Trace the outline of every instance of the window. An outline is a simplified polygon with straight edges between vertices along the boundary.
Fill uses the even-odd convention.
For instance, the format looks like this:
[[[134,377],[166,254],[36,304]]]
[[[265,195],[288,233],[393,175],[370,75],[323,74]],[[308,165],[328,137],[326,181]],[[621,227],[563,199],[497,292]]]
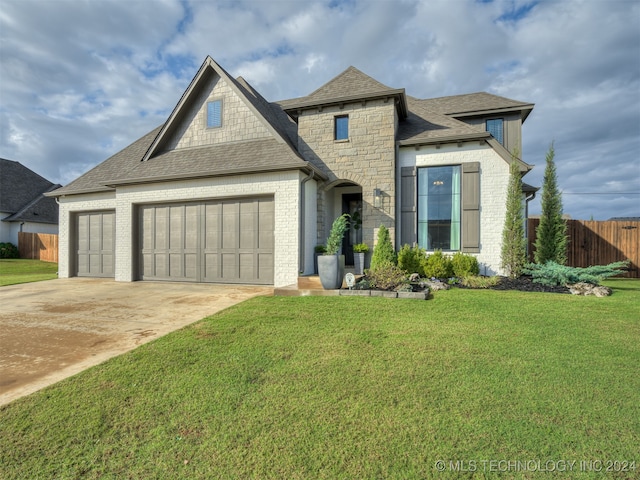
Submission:
[[[349,122],[349,116],[339,116],[335,117],[334,134],[334,140],[348,140],[349,136],[348,128]]]
[[[213,101],[207,102],[207,128],[214,128],[221,127],[222,123],[222,117],[221,113],[222,105],[222,100],[217,100]]]
[[[454,251],[460,250],[461,202],[461,166],[445,166],[441,167],[418,168],[418,242],[419,246],[428,250],[440,249]]]
[[[486,121],[486,131],[492,134],[492,136],[502,144],[504,145],[503,138],[503,119],[492,119]]]

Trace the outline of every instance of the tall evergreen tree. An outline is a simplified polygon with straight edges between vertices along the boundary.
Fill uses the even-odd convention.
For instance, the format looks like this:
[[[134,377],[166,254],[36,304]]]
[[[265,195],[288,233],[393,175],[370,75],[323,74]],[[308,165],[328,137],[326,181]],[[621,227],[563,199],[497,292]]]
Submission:
[[[516,160],[517,152],[514,152],[512,162],[510,168],[510,177],[508,187],[506,205],[506,216],[503,231],[501,257],[502,267],[505,271],[507,275],[513,278],[519,277],[526,262],[526,241],[524,233],[524,222],[522,188],[522,183],[520,170]]]
[[[567,246],[568,242],[566,221],[562,218],[563,212],[561,193],[558,189],[557,184],[556,169],[554,161],[555,153],[552,141],[546,156],[546,165],[543,182],[543,190],[541,202],[542,211],[539,224],[536,230],[536,235],[534,259],[536,263],[543,264],[552,261],[561,265],[565,265],[567,260]]]

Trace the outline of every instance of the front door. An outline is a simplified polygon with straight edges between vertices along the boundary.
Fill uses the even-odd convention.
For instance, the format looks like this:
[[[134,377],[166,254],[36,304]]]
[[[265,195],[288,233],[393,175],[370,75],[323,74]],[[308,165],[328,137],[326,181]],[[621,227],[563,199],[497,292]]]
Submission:
[[[345,256],[345,264],[350,266],[354,265],[353,245],[362,242],[362,193],[355,194],[342,194],[342,212],[350,215],[350,226],[349,230],[343,239],[342,251]]]

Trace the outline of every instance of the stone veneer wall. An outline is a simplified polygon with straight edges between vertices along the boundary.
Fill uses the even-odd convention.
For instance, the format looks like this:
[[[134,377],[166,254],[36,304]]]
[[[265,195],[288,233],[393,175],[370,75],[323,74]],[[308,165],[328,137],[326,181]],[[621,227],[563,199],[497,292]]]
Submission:
[[[506,197],[509,178],[509,164],[485,143],[481,145],[477,142],[469,142],[460,145],[456,144],[441,145],[439,149],[434,146],[423,146],[418,150],[413,147],[400,148],[399,155],[398,169],[411,166],[422,167],[450,165],[458,165],[468,162],[480,162],[480,253],[474,254],[481,265],[481,274],[502,274],[501,263],[501,256],[502,234],[506,211]]]
[[[263,123],[235,93],[229,84],[214,74],[197,97],[167,144],[167,150],[177,149],[231,142],[250,140],[261,138],[267,138],[272,135]],[[207,102],[222,98],[222,126],[217,128],[207,128],[206,120]]]
[[[298,120],[298,149],[305,158],[319,167],[330,178],[318,189],[318,243],[324,242],[334,219],[333,212],[327,212],[328,199],[326,197],[332,187],[344,180],[356,183],[362,187],[363,203],[363,241],[372,246],[379,226],[383,224],[391,230],[391,238],[394,238],[395,212],[395,136],[398,122],[394,99],[352,103],[341,106],[308,109],[301,113]],[[334,116],[349,115],[349,140],[334,141]],[[373,207],[373,188],[380,188],[383,192],[383,205],[380,210]]]
[[[116,193],[76,195],[60,198],[59,277],[66,278],[74,274],[70,269],[69,260],[73,243],[70,237],[72,214],[76,212],[115,209],[116,213],[115,281],[133,281],[136,269],[134,264],[138,259],[138,252],[134,250],[134,240],[137,234],[137,227],[135,205],[163,202],[184,202],[226,197],[230,198],[257,195],[274,195],[275,203],[275,216],[274,287],[280,287],[297,283],[299,265],[298,256],[300,182],[304,175],[297,171],[222,177],[205,179],[178,181],[170,183],[149,184],[119,187]]]

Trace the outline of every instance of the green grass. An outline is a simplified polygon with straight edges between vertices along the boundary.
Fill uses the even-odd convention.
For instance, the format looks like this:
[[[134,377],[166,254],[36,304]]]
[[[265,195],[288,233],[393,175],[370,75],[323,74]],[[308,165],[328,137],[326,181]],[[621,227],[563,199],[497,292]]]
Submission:
[[[27,259],[0,259],[0,286],[2,286],[48,280],[57,278],[58,264],[56,263]]]
[[[599,298],[552,294],[451,289],[426,302],[352,297],[255,298],[22,399],[0,408],[0,478],[461,478],[539,478],[637,478],[640,474],[640,318],[640,281],[612,280],[614,296]],[[491,471],[490,460],[530,462],[575,461],[573,472]],[[604,470],[607,461],[636,462],[635,472],[580,472],[581,460]],[[469,470],[474,461],[476,472],[453,472],[449,461]],[[437,460],[445,460],[445,472],[436,470]]]

